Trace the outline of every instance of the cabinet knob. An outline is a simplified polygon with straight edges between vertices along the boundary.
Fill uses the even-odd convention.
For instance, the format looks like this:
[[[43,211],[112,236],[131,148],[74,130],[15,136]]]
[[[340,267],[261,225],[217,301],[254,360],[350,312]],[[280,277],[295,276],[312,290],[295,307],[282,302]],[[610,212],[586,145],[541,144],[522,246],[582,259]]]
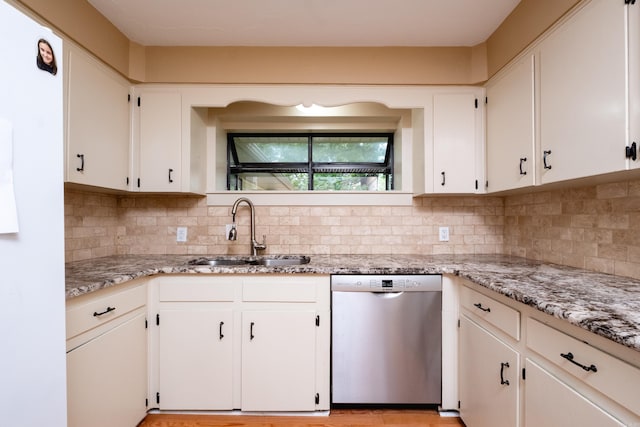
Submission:
[[[626,157],[631,159],[635,161],[636,159],[637,161],[637,145],[635,141],[628,147],[625,147],[626,153],[625,152]]]

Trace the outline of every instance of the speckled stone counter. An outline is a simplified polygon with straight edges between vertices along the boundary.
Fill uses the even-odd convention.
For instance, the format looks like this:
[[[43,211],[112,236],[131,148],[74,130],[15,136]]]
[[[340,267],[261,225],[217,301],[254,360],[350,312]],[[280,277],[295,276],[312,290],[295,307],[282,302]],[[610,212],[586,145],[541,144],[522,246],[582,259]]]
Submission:
[[[423,274],[436,273],[457,275],[508,297],[640,352],[640,281],[611,275],[590,272],[569,267],[532,261],[516,257],[493,255],[451,256],[362,255],[311,256],[311,263],[295,266],[266,267],[258,265],[224,266],[193,265],[188,262],[198,257],[191,255],[129,255],[107,257],[66,264],[66,298],[71,298],[141,277],[159,274],[204,274],[217,273],[236,274],[275,273],[350,274]]]

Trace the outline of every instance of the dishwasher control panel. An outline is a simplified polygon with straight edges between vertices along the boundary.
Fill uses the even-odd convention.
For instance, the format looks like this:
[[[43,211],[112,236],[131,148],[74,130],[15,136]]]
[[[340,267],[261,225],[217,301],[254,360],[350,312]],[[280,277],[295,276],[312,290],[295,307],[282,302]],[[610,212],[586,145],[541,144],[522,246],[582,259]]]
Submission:
[[[442,275],[331,275],[331,289],[335,292],[359,292],[392,292],[415,291],[442,291]]]

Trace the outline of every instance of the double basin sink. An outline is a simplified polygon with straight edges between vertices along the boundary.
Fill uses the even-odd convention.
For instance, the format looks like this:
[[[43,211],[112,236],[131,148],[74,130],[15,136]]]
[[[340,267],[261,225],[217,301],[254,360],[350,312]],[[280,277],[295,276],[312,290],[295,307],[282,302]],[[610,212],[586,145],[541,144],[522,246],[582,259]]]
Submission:
[[[224,256],[206,257],[202,257],[188,261],[190,265],[226,266],[248,266],[252,265],[272,267],[281,266],[290,266],[306,264],[310,262],[310,257],[297,255],[281,255],[251,256],[229,255]]]

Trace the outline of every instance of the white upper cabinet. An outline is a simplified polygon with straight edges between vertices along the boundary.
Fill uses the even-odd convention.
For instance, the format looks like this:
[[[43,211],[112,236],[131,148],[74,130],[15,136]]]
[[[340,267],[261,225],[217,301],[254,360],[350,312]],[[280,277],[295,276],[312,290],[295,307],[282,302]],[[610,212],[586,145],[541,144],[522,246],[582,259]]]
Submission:
[[[540,145],[538,168],[541,184],[625,170],[628,166],[625,155],[627,120],[627,13],[629,8],[624,1],[594,0],[587,4],[565,23],[552,32],[539,46]]]
[[[632,169],[640,168],[640,65],[640,4],[636,4],[628,7],[629,28],[629,34],[628,38],[629,48],[629,121],[630,133],[628,141],[628,151],[629,167]]]
[[[640,70],[640,52],[638,46],[640,19],[638,7],[621,1],[591,0],[584,3],[563,22],[553,29],[488,83],[487,142],[488,191],[493,192],[599,175],[626,170],[640,165],[626,156],[633,142],[640,143],[640,85],[636,76]]]
[[[182,192],[182,118],[181,95],[177,89],[149,90],[141,89],[136,98],[138,109],[136,114],[139,134],[137,142],[134,146],[134,158],[133,167],[135,179],[133,190],[145,192]]]
[[[527,55],[514,63],[501,75],[491,81],[487,87],[487,191],[492,192],[535,185],[534,128],[534,55]]]
[[[66,43],[65,47],[68,71],[66,83],[66,181],[81,184],[125,191],[128,187],[130,126],[129,83],[119,75],[79,49]]]
[[[425,164],[415,166],[427,169],[426,165],[432,160],[433,167],[433,193],[472,193],[483,192],[484,188],[482,167],[478,160],[483,154],[482,117],[481,111],[484,101],[478,93],[473,91],[454,93],[438,93],[433,96],[433,142],[432,159],[430,150],[425,150]],[[430,186],[426,184],[427,194]]]

